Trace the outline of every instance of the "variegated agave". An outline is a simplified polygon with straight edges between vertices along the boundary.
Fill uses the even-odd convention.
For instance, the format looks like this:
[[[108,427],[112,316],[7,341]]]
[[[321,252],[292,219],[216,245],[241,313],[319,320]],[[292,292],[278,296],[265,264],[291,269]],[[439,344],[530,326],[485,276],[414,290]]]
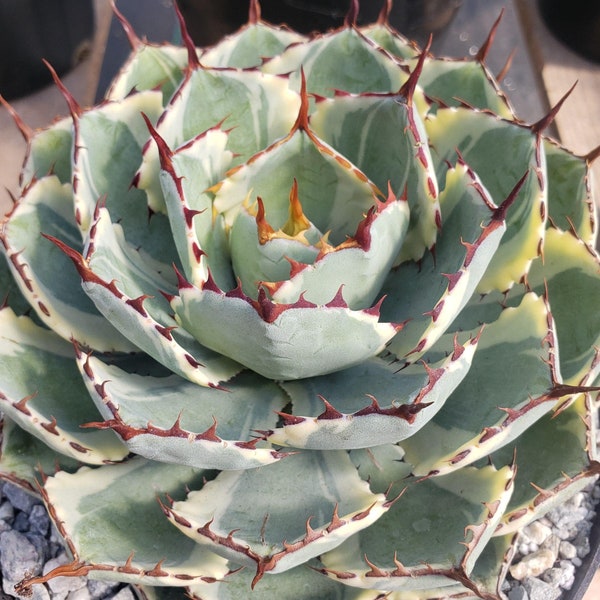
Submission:
[[[404,599],[497,597],[516,530],[588,483],[600,470],[595,456],[592,388],[599,373],[600,276],[588,165],[595,156],[576,157],[542,134],[555,112],[530,126],[518,120],[484,64],[489,41],[473,61],[435,59],[388,27],[385,6],[377,24],[355,27],[355,2],[343,28],[309,39],[263,22],[253,0],[248,25],[210,49],[195,49],[182,26],[185,48],[144,43],[124,24],[134,51],[101,104],[81,109],[63,89],[72,116],[33,133],[14,115],[29,143],[18,201],[2,224],[4,307],[1,311],[2,476],[40,493],[72,556],[71,564],[21,583],[22,590],[61,574],[137,582],[151,595],[176,586],[201,599],[268,598]]]

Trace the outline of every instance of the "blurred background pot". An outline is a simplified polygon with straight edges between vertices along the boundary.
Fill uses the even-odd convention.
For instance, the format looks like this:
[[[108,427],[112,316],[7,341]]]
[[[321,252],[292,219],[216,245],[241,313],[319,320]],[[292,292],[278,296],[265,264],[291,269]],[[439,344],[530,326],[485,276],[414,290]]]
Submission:
[[[51,77],[47,67],[42,63],[42,59],[46,59],[60,75],[65,73],[81,61],[89,50],[94,31],[94,9],[92,0],[0,0],[0,87],[0,94],[10,100],[30,93],[50,83]]]
[[[350,4],[349,0],[261,0],[262,16],[265,20],[277,24],[285,23],[297,31],[304,33],[316,31],[325,31],[342,25]],[[179,4],[194,40],[200,45],[209,45],[217,42],[222,36],[232,32],[246,22],[247,14],[248,0],[221,0],[217,2],[210,0],[180,0]],[[390,15],[390,23],[405,35],[421,43],[427,40],[430,33],[438,34],[449,24],[462,0],[395,0]],[[376,20],[383,2],[373,1],[361,3],[357,24],[370,23]]]
[[[540,12],[546,24],[555,36],[573,50],[582,56],[596,62],[600,62],[600,2],[596,0],[538,0]]]

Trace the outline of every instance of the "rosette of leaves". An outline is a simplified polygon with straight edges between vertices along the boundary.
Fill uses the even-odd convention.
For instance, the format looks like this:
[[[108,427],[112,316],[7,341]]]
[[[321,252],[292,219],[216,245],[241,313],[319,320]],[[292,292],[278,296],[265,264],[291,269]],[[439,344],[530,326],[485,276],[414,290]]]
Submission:
[[[600,472],[594,445],[593,391],[600,368],[599,268],[589,166],[596,153],[577,157],[543,134],[558,107],[533,125],[519,121],[485,65],[489,40],[473,60],[433,58],[387,25],[387,3],[377,24],[357,28],[354,3],[342,28],[309,39],[261,21],[258,2],[251,1],[249,24],[211,49],[195,49],[182,24],[183,48],[141,41],[122,18],[133,51],[100,105],[82,109],[61,85],[71,116],[34,133],[14,115],[29,144],[18,200],[2,223],[4,307],[0,311],[0,403],[3,414],[1,475],[41,495],[73,559],[45,576],[35,573],[20,584],[20,591],[64,574],[137,583],[150,598],[178,589],[201,599],[267,598],[412,599],[497,596],[516,530],[587,484]]]

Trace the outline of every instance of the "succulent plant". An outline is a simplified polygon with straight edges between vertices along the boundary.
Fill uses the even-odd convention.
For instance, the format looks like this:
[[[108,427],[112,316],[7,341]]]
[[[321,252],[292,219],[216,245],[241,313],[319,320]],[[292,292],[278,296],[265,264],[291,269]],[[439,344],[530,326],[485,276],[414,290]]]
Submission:
[[[594,445],[594,387],[600,371],[600,274],[589,166],[597,152],[577,157],[543,134],[559,106],[532,125],[519,120],[484,63],[493,32],[474,60],[443,60],[407,41],[387,24],[388,2],[376,24],[358,28],[354,2],[342,29],[308,38],[261,21],[258,1],[252,0],[248,25],[210,49],[195,49],[181,18],[183,47],[142,42],[120,14],[133,51],[100,105],[83,109],[57,79],[71,116],[34,133],[14,115],[29,144],[16,203],[1,225],[3,307],[0,311],[0,407],[4,414],[0,475],[40,494],[73,559],[70,564],[20,582],[21,592],[61,574],[136,583],[151,598],[178,588],[201,599],[278,598],[397,599],[498,597],[516,531],[590,482],[600,471]]]

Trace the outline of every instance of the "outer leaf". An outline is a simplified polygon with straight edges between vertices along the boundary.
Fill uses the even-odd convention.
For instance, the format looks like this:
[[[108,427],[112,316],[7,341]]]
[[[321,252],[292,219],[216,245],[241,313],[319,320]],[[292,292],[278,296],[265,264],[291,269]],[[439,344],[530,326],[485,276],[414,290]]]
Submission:
[[[353,27],[348,27],[315,38],[306,43],[293,45],[280,55],[265,63],[263,70],[269,73],[293,73],[293,79],[299,90],[299,75],[301,66],[305,74],[308,92],[323,96],[332,96],[337,89],[357,93],[368,91],[373,92],[394,92],[399,90],[406,77],[401,68],[389,55]],[[346,58],[350,55],[354,56],[351,65]]]
[[[203,53],[201,57],[201,64],[207,67],[223,67],[246,68],[261,66],[265,59],[278,55],[291,44],[305,41],[305,37],[283,27],[275,27],[260,20],[256,22],[251,22],[232,35],[225,37],[217,44]]]
[[[484,328],[471,368],[462,383],[448,400],[440,412],[422,429],[402,444],[406,452],[406,460],[414,466],[413,473],[420,475],[446,473],[469,464],[519,436],[523,431],[555,406],[558,396],[552,393],[552,388],[560,382],[554,359],[554,344],[553,333],[548,324],[548,314],[543,299],[528,293],[519,307],[506,309],[498,320]]]
[[[167,102],[182,81],[185,68],[188,63],[188,56],[186,48],[166,44],[158,46],[136,39],[136,47],[113,81],[106,95],[106,100],[123,100],[133,91],[153,90],[160,86],[162,92],[163,104]]]
[[[453,352],[435,365],[414,364],[398,372],[398,365],[376,358],[347,370],[320,377],[287,382],[282,384],[292,401],[293,415],[283,415],[283,426],[269,433],[268,439],[274,443],[302,448],[327,449],[371,447],[396,442],[411,436],[440,410],[447,398],[466,375],[475,352],[477,340],[470,340],[464,346],[456,345]],[[372,404],[365,404],[369,397]]]
[[[174,498],[180,496],[188,484],[201,480],[203,474],[190,468],[145,461],[137,458],[122,464],[91,469],[83,468],[73,474],[60,472],[46,481],[42,493],[50,514],[73,557],[72,563],[57,568],[45,575],[28,579],[20,584],[20,591],[58,576],[88,576],[92,578],[130,582],[151,585],[185,586],[197,581],[213,581],[228,574],[227,562],[195,544],[170,525],[164,517],[156,495],[166,494]]]
[[[387,320],[398,322],[409,321],[387,348],[399,358],[406,357],[412,361],[425,352],[444,332],[466,304],[497,249],[505,229],[503,209],[495,209],[487,194],[474,174],[464,163],[459,162],[454,169],[448,170],[446,185],[440,199],[444,234],[436,244],[435,253],[427,253],[420,263],[407,262],[392,270],[383,286],[382,292],[387,297],[382,306],[382,315]]]
[[[479,470],[469,467],[450,475],[422,481],[409,481],[405,492],[377,522],[321,557],[324,567],[323,572],[347,585],[382,590],[399,590],[406,591],[448,587],[458,582],[476,592],[478,584],[469,577],[477,560],[494,531],[512,492],[512,470],[506,467],[499,471],[490,466]],[[379,467],[384,470],[388,467],[384,464]]]
[[[38,486],[47,474],[54,473],[57,468],[67,471],[72,472],[81,466],[79,462],[62,454],[58,454],[36,436],[31,435],[4,414],[1,422],[2,444],[0,450],[0,478],[11,481],[29,492],[39,494]]]
[[[25,430],[43,441],[55,451],[80,461],[92,464],[122,460],[128,452],[111,432],[85,431],[80,428],[81,424],[97,418],[98,413],[88,398],[88,394],[73,361],[74,353],[72,346],[60,338],[53,332],[35,325],[28,317],[16,317],[10,308],[0,309],[0,406],[3,412]]]
[[[600,345],[600,314],[596,301],[600,294],[600,259],[594,249],[588,246],[571,233],[549,228],[546,233],[543,260],[533,262],[527,282],[538,294],[543,293],[547,286],[552,315],[556,323],[556,334],[558,342],[560,367],[563,378],[566,383],[577,385],[586,377],[593,379],[600,371],[600,366],[597,360],[597,349]]]
[[[50,176],[34,182],[26,191],[5,222],[0,236],[14,277],[25,297],[35,309],[40,319],[65,339],[75,338],[83,345],[103,351],[131,351],[136,348],[105,320],[81,288],[79,277],[67,258],[55,245],[43,238],[42,234],[52,235],[77,249],[82,250],[79,232],[73,217],[73,199],[70,184],[61,184],[57,176]]]
[[[256,567],[255,585],[265,573],[279,573],[292,568],[336,546],[356,532],[371,525],[390,507],[383,494],[371,494],[366,483],[361,480],[345,452],[311,452],[297,454],[271,466],[252,470],[223,472],[201,490],[190,493],[186,501],[174,503],[168,513],[174,524],[200,544],[237,563]]]
[[[548,179],[548,199],[549,223],[553,223],[556,227],[566,230],[574,228],[580,238],[590,246],[595,246],[597,233],[596,226],[596,214],[597,208],[593,200],[591,188],[591,175],[589,161],[584,158],[575,156],[549,139],[544,139],[544,150],[546,155]]]
[[[278,386],[253,374],[244,374],[229,383],[227,391],[201,387],[177,376],[159,377],[131,373],[92,357],[80,356],[78,361],[91,395],[105,421],[95,425],[108,428],[116,432],[131,452],[153,460],[208,469],[247,469],[271,463],[286,455],[264,444],[257,446],[258,439],[251,438],[253,430],[273,427],[277,418],[276,411],[282,410],[288,400]]]
[[[460,106],[465,104],[483,110],[487,109],[506,119],[513,119],[514,116],[506,98],[500,90],[497,83],[484,64],[476,60],[463,60],[438,58],[427,60],[423,67],[423,72],[418,81],[426,96],[436,101],[440,101],[447,106]]]
[[[493,454],[491,459],[500,463],[506,461],[514,452],[518,463],[518,472],[515,482],[515,491],[496,533],[500,535],[517,532],[528,523],[542,515],[594,481],[600,472],[596,448],[596,426],[591,416],[594,409],[594,402],[589,396],[581,394],[570,406],[546,415],[520,436],[516,442]]]
[[[7,260],[0,259],[0,294],[3,304],[12,308],[17,315],[21,315],[31,311],[31,306],[27,301],[21,292],[18,285],[13,277]]]
[[[313,600],[317,598],[321,600],[381,600],[380,594],[374,591],[354,589],[324,576],[309,566],[302,565],[289,570],[274,577],[266,577],[262,579],[253,595],[259,595],[261,600],[281,600],[293,593],[294,600]],[[232,574],[222,581],[212,584],[201,584],[190,586],[188,590],[192,598],[199,600],[246,600],[249,596],[249,592],[254,575],[250,569],[242,569]]]
[[[149,214],[145,193],[131,185],[141,160],[142,149],[148,138],[147,126],[142,113],[153,122],[157,119],[162,109],[160,92],[147,91],[132,95],[118,102],[106,103],[75,118],[75,142],[77,150],[74,157],[74,182],[76,218],[84,236],[88,234],[98,200],[108,209],[114,222],[119,222],[129,243],[167,265],[173,264],[176,254],[168,222],[164,215]]]
[[[296,117],[300,101],[296,93],[288,89],[287,79],[264,74],[254,70],[218,69],[199,68],[189,73],[181,87],[166,108],[157,127],[158,132],[169,147],[174,148],[221,123],[231,131],[228,141],[228,149],[235,154],[235,164],[241,164],[250,157],[290,131]],[[153,143],[145,148],[144,161],[137,177],[137,185],[147,192],[150,206],[156,211],[165,209],[159,182],[159,163],[157,149]]]
[[[201,385],[210,385],[229,378],[239,371],[239,366],[201,346],[188,333],[177,328],[177,324],[171,315],[167,300],[159,293],[172,291],[172,284],[154,269],[155,265],[128,245],[124,239],[120,227],[111,223],[106,209],[98,209],[88,249],[88,260],[64,245],[60,246],[73,261],[82,279],[84,289],[105,317],[125,334],[133,343],[172,371]],[[115,281],[119,282],[122,290],[117,287]]]
[[[368,25],[360,28],[360,32],[366,37],[392,55],[398,58],[403,59],[415,58],[420,52],[415,43],[409,40],[400,34],[386,23],[378,22],[372,25]]]
[[[71,118],[65,118],[57,121],[48,127],[35,131],[28,141],[27,153],[19,179],[21,193],[34,181],[50,174],[56,175],[62,184],[71,183],[72,173],[71,165],[73,134],[73,123]]]
[[[475,171],[496,204],[503,201],[529,168],[530,174],[507,213],[507,232],[488,270],[478,286],[478,291],[484,293],[493,289],[504,291],[520,280],[528,271],[531,261],[537,257],[545,226],[547,186],[545,182],[546,165],[541,135],[536,135],[529,128],[511,121],[505,121],[488,113],[465,108],[438,109],[435,115],[429,115],[425,122],[429,140],[435,150],[434,159],[438,160],[438,177],[442,177],[447,167],[445,161],[453,161],[458,149],[466,163]],[[496,167],[502,163],[502,170]]]

